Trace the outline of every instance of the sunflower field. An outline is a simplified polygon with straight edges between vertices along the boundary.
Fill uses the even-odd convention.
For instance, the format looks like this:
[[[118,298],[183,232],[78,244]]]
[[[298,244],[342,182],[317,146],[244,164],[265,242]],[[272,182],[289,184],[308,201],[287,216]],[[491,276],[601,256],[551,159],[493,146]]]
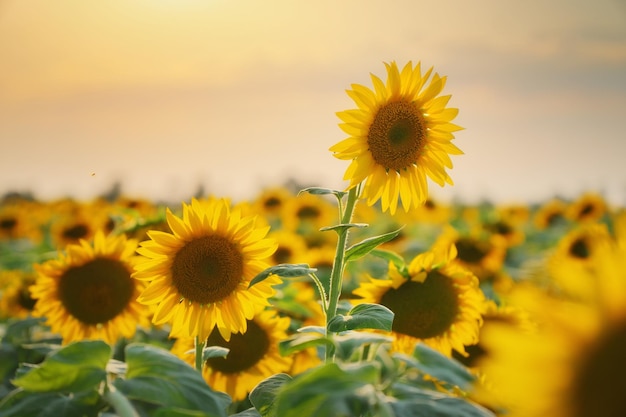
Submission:
[[[127,195],[118,189],[87,202],[69,197],[45,202],[27,194],[5,194],[0,204],[0,417],[62,416],[145,417],[473,416],[626,416],[626,390],[622,381],[626,370],[626,209],[610,205],[599,192],[588,191],[571,200],[559,197],[526,205],[438,201],[428,194],[428,181],[450,186],[451,156],[463,153],[454,143],[456,108],[447,107],[452,96],[443,94],[446,77],[409,63],[400,68],[393,62],[385,64],[386,80],[372,74],[372,88],[354,83],[348,92],[356,108],[337,113],[347,138],[329,148],[335,158],[348,161],[345,190],[300,185],[293,181],[261,189],[250,200],[234,201],[227,196],[196,195],[183,202],[158,202]]]

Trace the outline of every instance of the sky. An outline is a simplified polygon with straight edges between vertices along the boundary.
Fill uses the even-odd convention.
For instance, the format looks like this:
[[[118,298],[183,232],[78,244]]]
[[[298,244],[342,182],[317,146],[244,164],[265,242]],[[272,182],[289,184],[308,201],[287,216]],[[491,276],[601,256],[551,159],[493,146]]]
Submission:
[[[42,200],[69,196],[86,200],[108,191],[117,182],[125,194],[158,200],[186,201],[202,187],[206,193],[238,200],[253,198],[265,187],[280,185],[290,178],[306,186],[342,189],[348,184],[342,178],[348,162],[334,158],[328,148],[346,137],[338,127],[336,112],[356,107],[345,91],[354,83],[371,87],[370,73],[385,77],[384,62],[418,62],[449,78],[443,93],[453,95],[449,105],[460,110],[455,122],[466,129],[457,133],[455,143],[465,154],[452,157],[454,168],[449,172],[456,185],[442,188],[431,182],[433,198],[510,203],[539,202],[555,196],[574,198],[584,192],[598,192],[615,204],[626,206],[626,137],[622,126],[626,113],[626,0],[527,0],[442,0],[437,2],[413,0],[106,0],[0,0],[0,192],[30,192]]]

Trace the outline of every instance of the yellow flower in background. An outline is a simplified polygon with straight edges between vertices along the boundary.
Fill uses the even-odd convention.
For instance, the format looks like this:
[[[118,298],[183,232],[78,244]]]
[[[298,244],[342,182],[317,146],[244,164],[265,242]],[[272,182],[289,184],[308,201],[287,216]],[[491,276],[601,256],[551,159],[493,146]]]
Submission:
[[[31,297],[29,287],[36,281],[36,276],[33,272],[20,270],[0,270],[0,318],[26,318],[32,313],[36,300]]]
[[[607,202],[600,194],[588,192],[581,195],[576,200],[569,204],[565,212],[565,216],[572,221],[579,222],[595,222],[601,219],[604,215],[609,213],[609,207]]]
[[[552,198],[538,207],[533,216],[533,223],[536,229],[542,231],[559,224],[566,223],[566,217],[565,217],[568,205],[565,201],[559,198]]]
[[[71,244],[57,258],[35,266],[38,276],[34,285],[30,287],[31,297],[37,300],[32,315],[45,318],[52,331],[61,335],[64,343],[88,339],[101,339],[112,344],[122,336],[128,338],[132,337],[135,333],[137,325],[148,325],[147,309],[135,301],[145,285],[132,279],[131,275],[135,259],[136,241],[127,239],[124,235],[105,235],[101,232],[96,232],[92,245],[83,239],[79,244]]]
[[[351,181],[347,188],[353,188],[365,181],[361,195],[371,205],[380,200],[382,204],[382,210],[395,214],[399,199],[405,211],[420,206],[428,196],[427,177],[441,186],[454,184],[445,169],[453,167],[449,155],[459,155],[463,152],[453,144],[453,132],[463,129],[450,122],[458,115],[458,109],[446,107],[451,96],[440,96],[447,79],[435,73],[430,80],[432,68],[422,75],[420,63],[415,66],[409,61],[400,72],[396,62],[386,63],[387,77],[386,83],[372,73],[373,90],[355,83],[347,92],[359,108],[336,113],[342,121],[340,127],[349,137],[331,147],[330,151],[339,159],[352,161],[344,175],[344,179]]]
[[[258,227],[256,216],[243,216],[238,206],[232,207],[226,200],[213,198],[201,200],[193,199],[190,205],[183,203],[182,219],[168,210],[166,216],[173,234],[159,231],[148,232],[150,239],[141,243],[137,252],[144,256],[135,267],[134,279],[150,282],[138,301],[154,308],[153,324],[171,323],[171,337],[198,337],[205,340],[216,326],[224,339],[229,340],[231,333],[245,332],[248,320],[269,304],[268,300],[274,293],[272,286],[281,282],[277,276],[272,276],[248,289],[250,281],[258,274],[270,266],[268,261],[278,246],[274,240],[266,238],[270,226]]]
[[[253,318],[247,320],[247,330],[242,333],[232,334],[229,340],[225,340],[217,329],[213,330],[206,340],[206,347],[218,346],[230,349],[226,357],[216,357],[207,359],[203,365],[202,374],[207,383],[215,390],[228,393],[236,401],[243,400],[252,389],[262,380],[274,374],[288,371],[293,363],[291,357],[282,357],[278,350],[278,343],[287,337],[286,332],[289,326],[290,318],[280,317],[273,310],[265,310]],[[195,359],[193,338],[182,338],[177,340],[172,348],[173,353],[193,366]]]
[[[369,277],[369,282],[364,282],[353,293],[363,298],[355,302],[382,304],[395,313],[392,329],[395,339],[392,346],[395,350],[409,354],[413,352],[416,343],[420,341],[450,357],[453,349],[466,356],[465,346],[476,344],[486,304],[485,296],[480,289],[478,279],[468,270],[464,268],[455,260],[456,250],[453,245],[446,250],[428,251],[415,257],[408,266],[408,277],[404,276],[391,262],[389,266],[389,279],[376,279]]]
[[[556,246],[546,259],[549,283],[558,290],[561,295],[578,299],[587,299],[593,295],[596,283],[595,272],[596,263],[594,254],[608,250],[612,242],[612,238],[605,224],[595,223],[585,223],[571,230],[561,237]]]

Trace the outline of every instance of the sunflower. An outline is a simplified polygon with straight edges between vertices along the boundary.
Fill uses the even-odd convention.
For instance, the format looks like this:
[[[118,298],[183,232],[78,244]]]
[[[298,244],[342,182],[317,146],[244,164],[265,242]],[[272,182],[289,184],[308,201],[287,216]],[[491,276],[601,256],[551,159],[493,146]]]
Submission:
[[[566,208],[565,216],[569,219],[576,222],[595,222],[600,220],[607,214],[609,213],[609,208],[605,199],[600,194],[588,192],[583,194]]]
[[[485,383],[477,387],[473,397],[510,417],[527,416],[579,417],[592,416],[619,417],[626,415],[626,401],[624,395],[623,377],[626,372],[626,274],[626,252],[622,251],[604,251],[598,254],[598,295],[593,303],[568,301],[548,295],[545,291],[525,285],[517,287],[515,295],[508,301],[527,310],[537,325],[537,331],[533,333],[521,332],[511,327],[493,326],[484,330],[481,336],[481,344],[489,350],[489,354],[477,362],[484,375]]]
[[[40,204],[35,202],[16,197],[0,202],[0,242],[5,241],[22,239],[27,240],[35,244],[40,242],[43,236],[42,232],[44,220],[42,220],[42,214],[45,213]]]
[[[474,273],[481,281],[501,271],[506,255],[507,250],[506,239],[498,234],[486,234],[478,232],[466,232],[458,230],[451,226],[447,226],[441,234],[436,239],[434,246],[440,246],[445,248],[452,244],[456,246],[457,252],[457,260],[460,264]]]
[[[283,229],[290,230],[303,236],[309,248],[318,247],[328,245],[335,245],[337,238],[336,233],[325,231],[320,231],[320,228],[333,225],[338,223],[338,216],[336,207],[324,196],[306,193],[302,193],[285,201],[281,218],[281,225]]]
[[[62,249],[70,244],[79,244],[80,240],[84,240],[88,241],[92,240],[98,230],[102,230],[105,234],[111,232],[115,225],[109,215],[109,204],[100,199],[85,203],[71,200],[58,205],[59,210],[55,210],[53,217],[51,220],[50,232],[53,244],[55,248]]]
[[[535,228],[541,231],[545,230],[559,224],[563,224],[567,221],[565,215],[568,207],[566,202],[558,198],[553,198],[542,205],[536,210],[533,216],[533,221]]]
[[[605,251],[610,244],[612,239],[606,224],[592,223],[590,224],[583,224],[565,234],[558,242],[555,248],[547,257],[547,270],[552,284],[556,285],[560,293],[569,297],[584,298],[593,294],[593,288],[596,284],[594,276],[595,260],[594,253]]]
[[[439,250],[426,252],[417,256],[411,261],[405,274],[401,273],[393,263],[389,264],[389,279],[376,279],[369,277],[369,282],[362,283],[353,293],[363,298],[356,303],[376,303],[386,306],[395,313],[392,329],[395,339],[392,346],[394,350],[411,354],[417,341],[421,341],[444,354],[450,357],[453,349],[466,356],[465,346],[477,343],[486,300],[479,286],[478,279],[468,270],[464,268],[455,259],[457,250],[451,245],[447,251]]]
[[[247,319],[246,332],[232,334],[228,341],[224,339],[217,328],[213,329],[206,340],[206,347],[217,346],[224,347],[229,349],[227,356],[210,358],[205,361],[202,371],[202,376],[213,389],[229,394],[236,401],[245,399],[248,393],[262,380],[276,373],[286,372],[291,368],[292,358],[281,356],[278,349],[278,342],[287,338],[286,330],[289,326],[289,319],[277,316],[273,310],[264,310],[251,319]],[[194,338],[179,338],[174,344],[171,351],[189,364],[194,365]]]
[[[441,186],[454,184],[445,169],[453,167],[449,154],[458,155],[463,152],[453,144],[453,132],[463,129],[451,122],[458,114],[458,109],[446,107],[451,95],[439,96],[447,80],[435,73],[428,83],[432,68],[422,76],[420,62],[414,67],[409,61],[400,72],[396,62],[385,63],[388,75],[386,84],[378,77],[371,74],[374,90],[355,83],[347,92],[359,108],[336,113],[343,122],[339,126],[349,137],[329,148],[337,159],[352,160],[343,178],[350,181],[348,188],[353,188],[365,181],[361,196],[371,205],[380,199],[383,212],[388,210],[394,215],[400,198],[405,211],[420,206],[426,199],[428,194],[426,178],[428,177]]]
[[[243,216],[238,206],[233,207],[224,199],[209,198],[201,200],[193,199],[190,204],[183,203],[182,219],[168,209],[166,213],[167,221],[174,234],[158,231],[147,232],[151,240],[142,241],[137,252],[144,257],[136,265],[133,277],[150,283],[137,300],[141,303],[155,307],[152,322],[157,325],[171,323],[171,337],[197,337],[205,340],[216,325],[224,339],[229,340],[231,333],[245,332],[248,320],[269,304],[268,300],[274,293],[272,286],[282,281],[275,275],[249,288],[250,281],[258,274],[270,266],[268,261],[276,249],[276,242],[266,237],[270,226],[257,227],[257,218],[252,216]]]
[[[31,297],[36,299],[33,315],[46,318],[51,330],[61,335],[64,343],[86,339],[101,339],[112,344],[121,336],[129,338],[135,334],[137,325],[147,325],[147,310],[136,301],[144,285],[131,278],[137,245],[136,241],[127,239],[124,235],[105,235],[101,232],[96,232],[92,245],[83,239],[79,244],[71,244],[66,247],[65,253],[60,253],[58,258],[35,266],[38,276],[34,285],[30,287]]]
[[[17,269],[12,270],[0,270],[0,318],[8,317],[15,318],[25,318],[31,315],[33,309],[36,301],[30,295],[29,287],[35,282],[36,276],[33,272]]]

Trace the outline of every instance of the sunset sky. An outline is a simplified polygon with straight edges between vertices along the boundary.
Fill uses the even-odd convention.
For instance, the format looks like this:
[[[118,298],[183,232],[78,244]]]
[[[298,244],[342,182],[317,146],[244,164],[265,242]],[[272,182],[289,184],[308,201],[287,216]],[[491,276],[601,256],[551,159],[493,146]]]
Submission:
[[[320,187],[345,188],[342,178],[348,162],[335,159],[327,148],[344,138],[335,113],[355,106],[345,92],[353,82],[371,87],[369,73],[385,76],[384,62],[395,60],[402,66],[410,59],[449,77],[444,93],[453,95],[449,105],[460,109],[456,122],[466,128],[457,134],[456,143],[466,154],[453,157],[455,186],[441,188],[431,182],[433,195],[443,199],[459,198],[469,201],[535,202],[556,195],[572,197],[589,190],[598,191],[617,204],[626,205],[626,138],[622,125],[626,117],[626,0],[437,1],[395,0],[104,0],[0,0],[0,192],[30,191],[43,200],[67,195],[86,199],[107,191],[118,180],[126,194],[169,201],[188,200],[201,184],[208,193],[237,199],[252,198],[262,187],[276,185],[289,178]]]

